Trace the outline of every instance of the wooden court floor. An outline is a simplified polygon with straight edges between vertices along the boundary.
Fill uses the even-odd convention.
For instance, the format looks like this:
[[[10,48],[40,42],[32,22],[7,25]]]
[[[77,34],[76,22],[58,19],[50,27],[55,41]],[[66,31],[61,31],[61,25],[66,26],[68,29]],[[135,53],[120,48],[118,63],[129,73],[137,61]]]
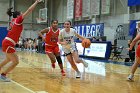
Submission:
[[[82,74],[82,77],[78,79],[75,78],[75,73],[71,68],[69,64],[66,59],[62,57],[64,63],[64,67],[66,72],[66,76],[61,76],[61,74],[58,65],[56,64],[57,68],[53,70],[51,67],[49,58],[44,54],[41,54],[33,52],[21,51],[23,52],[17,52],[18,56],[19,56],[20,62],[16,68],[11,72],[10,72],[8,76],[13,81],[9,82],[0,82],[0,93],[140,93],[140,71],[139,67],[138,69],[135,76],[135,80],[134,82],[130,82],[126,81],[126,78],[129,72],[131,66],[127,66],[122,64],[115,64],[113,63],[96,61],[86,60],[89,64],[89,68],[84,68],[82,64],[77,64]],[[0,50],[0,63],[4,58],[4,56]],[[5,66],[4,70],[7,67]]]

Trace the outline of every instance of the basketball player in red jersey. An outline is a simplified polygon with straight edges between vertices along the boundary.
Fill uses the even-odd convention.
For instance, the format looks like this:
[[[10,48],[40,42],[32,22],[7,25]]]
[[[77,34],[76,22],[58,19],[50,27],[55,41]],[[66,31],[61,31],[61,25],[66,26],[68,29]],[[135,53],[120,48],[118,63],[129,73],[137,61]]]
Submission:
[[[11,80],[7,78],[6,75],[9,72],[14,69],[19,62],[19,60],[14,47],[15,45],[18,41],[20,36],[23,29],[23,27],[22,23],[25,17],[34,10],[35,6],[40,2],[42,1],[40,0],[36,0],[28,9],[27,11],[21,14],[21,12],[17,11],[12,12],[12,8],[9,8],[7,12],[7,13],[9,16],[13,16],[13,18],[10,24],[10,28],[7,35],[3,41],[2,44],[2,51],[4,52],[6,56],[5,60],[0,63],[0,68],[1,68],[11,61],[13,62],[3,71],[2,72],[0,76],[0,80],[3,81],[9,82]]]
[[[131,43],[129,48],[127,48],[130,52],[132,50],[134,46],[138,44],[138,46],[136,48],[136,52],[135,61],[131,68],[131,70],[129,76],[127,78],[128,81],[134,81],[134,75],[137,69],[140,64],[140,46],[139,42],[140,38],[140,21],[138,21],[137,24],[137,35],[136,36]]]
[[[55,65],[56,59],[61,70],[62,76],[65,76],[65,71],[64,73],[62,61],[60,56],[60,52],[58,44],[58,38],[60,29],[59,31],[58,26],[58,20],[52,20],[51,25],[51,27],[50,28],[46,28],[42,30],[38,33],[41,38],[42,36],[42,38],[45,42],[45,51],[48,55],[51,61],[53,69],[54,67],[55,69]],[[46,33],[46,35],[44,38],[43,34]]]

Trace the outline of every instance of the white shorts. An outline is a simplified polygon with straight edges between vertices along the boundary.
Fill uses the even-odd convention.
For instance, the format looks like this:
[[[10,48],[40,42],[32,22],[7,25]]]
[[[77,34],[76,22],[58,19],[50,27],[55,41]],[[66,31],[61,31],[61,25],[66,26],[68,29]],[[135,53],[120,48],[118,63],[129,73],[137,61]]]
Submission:
[[[77,51],[76,44],[72,44],[74,45],[70,45],[70,48],[65,48],[67,47],[63,46],[63,50],[65,54],[69,54],[75,52],[73,51]]]

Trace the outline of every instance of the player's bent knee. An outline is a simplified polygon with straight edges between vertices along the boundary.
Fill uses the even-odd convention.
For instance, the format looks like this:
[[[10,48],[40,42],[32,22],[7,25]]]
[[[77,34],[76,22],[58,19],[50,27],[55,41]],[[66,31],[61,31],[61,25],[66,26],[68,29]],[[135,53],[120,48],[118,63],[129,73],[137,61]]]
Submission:
[[[19,60],[17,59],[13,59],[12,61],[15,65],[19,64]]]

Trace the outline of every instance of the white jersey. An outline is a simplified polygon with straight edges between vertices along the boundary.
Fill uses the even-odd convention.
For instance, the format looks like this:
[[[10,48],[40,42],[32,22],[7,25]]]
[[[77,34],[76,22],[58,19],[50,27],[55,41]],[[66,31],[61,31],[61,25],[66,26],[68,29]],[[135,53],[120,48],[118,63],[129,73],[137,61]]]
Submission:
[[[70,27],[70,31],[68,32],[65,31],[65,28],[61,30],[59,35],[59,39],[63,41],[67,41],[67,45],[62,45],[63,49],[65,53],[69,53],[73,51],[77,50],[76,47],[74,40],[74,38],[76,34],[76,33],[75,29],[71,28]],[[68,47],[67,48],[67,46],[68,46]]]

